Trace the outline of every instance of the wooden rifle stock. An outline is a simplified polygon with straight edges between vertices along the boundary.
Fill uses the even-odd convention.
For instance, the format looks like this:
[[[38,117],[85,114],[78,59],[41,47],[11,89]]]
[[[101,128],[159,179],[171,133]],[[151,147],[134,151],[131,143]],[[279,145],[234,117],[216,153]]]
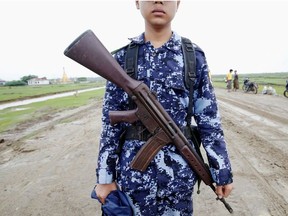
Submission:
[[[100,41],[91,30],[87,30],[78,37],[65,49],[64,54],[65,55],[70,58],[104,78],[110,81],[124,89],[124,91],[131,95],[131,90],[138,86],[141,82],[133,79],[126,74],[126,73],[103,45]]]
[[[191,147],[189,142],[177,126],[169,115],[164,109],[155,96],[144,83],[133,79],[129,76],[126,73],[99,40],[91,30],[87,30],[77,38],[68,46],[63,54],[70,58],[121,88],[133,99],[137,106],[136,110],[130,111],[110,111],[109,113],[111,125],[123,121],[132,123],[137,120],[140,120],[153,136],[146,143],[140,150],[132,162],[130,167],[140,170],[145,170],[150,162],[161,148],[168,143],[173,143],[187,162],[205,184],[210,186],[216,194],[211,175],[209,170],[205,164],[193,148]],[[233,212],[232,208],[225,202],[224,197],[221,200],[229,212]]]

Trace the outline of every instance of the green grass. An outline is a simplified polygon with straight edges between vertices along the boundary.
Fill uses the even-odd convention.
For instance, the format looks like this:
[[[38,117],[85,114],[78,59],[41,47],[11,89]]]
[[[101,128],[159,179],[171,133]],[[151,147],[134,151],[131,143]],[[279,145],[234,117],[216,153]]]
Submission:
[[[87,104],[92,100],[101,100],[104,94],[104,89],[102,89],[81,93],[79,93],[78,97],[73,96],[63,97],[21,106],[14,108],[8,108],[0,111],[0,133],[26,122],[37,122],[41,118],[49,118],[49,114],[58,112],[66,109],[70,109],[82,106]],[[29,86],[21,87],[12,87],[10,90],[9,87],[0,87],[0,100],[18,98],[37,95],[50,94],[86,88],[97,87],[94,82],[89,84],[73,84],[41,86],[33,87]],[[271,86],[276,90],[277,94],[282,95],[285,89],[286,79],[288,79],[288,72],[282,73],[273,73],[251,74],[239,74],[240,88],[241,90],[243,83],[243,79],[248,76],[251,81],[257,82],[259,86],[259,94],[262,90],[264,85]],[[226,88],[226,84],[224,80],[225,75],[212,75],[213,86],[221,88]],[[104,82],[99,85],[103,86]]]
[[[31,124],[36,123],[39,119],[44,118],[49,118],[49,115],[68,109],[76,108],[87,104],[93,100],[99,101],[102,100],[104,93],[104,88],[102,89],[96,90],[80,93],[79,93],[77,97],[73,96],[62,97],[41,102],[37,102],[30,104],[25,105],[12,108],[8,108],[1,110],[0,117],[0,123],[1,121],[0,129],[0,133],[12,128],[20,124],[24,124],[25,122]]]
[[[58,93],[71,91],[84,89],[97,87],[102,86],[104,86],[104,81],[101,81],[97,82],[90,83],[64,84],[53,84],[49,85],[33,86],[17,86],[13,87],[3,86],[0,87],[0,102],[17,100],[20,99],[26,99],[28,98]]]
[[[288,81],[288,72],[282,72],[280,73],[270,73],[250,74],[238,74],[239,76],[239,86],[241,91],[242,89],[243,81],[245,77],[248,77],[250,81],[253,81],[257,83],[259,87],[258,92],[260,93],[265,85],[268,87],[268,86],[272,86],[276,91],[278,95],[282,95],[285,89],[286,81],[287,79]],[[226,74],[221,74],[223,75],[212,75],[213,86],[221,88],[226,88],[226,84],[224,81]]]

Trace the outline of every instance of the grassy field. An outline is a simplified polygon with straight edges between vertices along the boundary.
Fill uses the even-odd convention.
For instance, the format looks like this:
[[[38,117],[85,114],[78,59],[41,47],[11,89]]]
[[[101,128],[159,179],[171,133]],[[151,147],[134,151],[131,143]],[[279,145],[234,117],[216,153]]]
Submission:
[[[28,86],[10,87],[0,86],[0,103],[9,101],[25,99],[33,97],[37,97],[46,95],[59,93],[84,89],[102,86],[106,83],[104,79],[97,82],[90,83],[76,84],[58,84],[38,86]],[[272,73],[250,74],[239,74],[239,78],[240,88],[242,87],[244,78],[248,76],[251,81],[255,81],[259,86],[259,92],[261,92],[264,85],[271,86],[275,89],[278,94],[282,94],[285,89],[286,81],[288,78],[288,72],[283,72],[281,73]],[[212,75],[212,80],[215,87],[225,88],[226,84],[224,81],[225,74],[219,75]]]
[[[94,100],[98,101],[102,100],[104,93],[104,89],[95,90],[81,93],[79,93],[77,97],[73,96],[62,97],[41,102],[37,102],[21,106],[9,108],[0,111],[0,133],[13,128],[19,124],[22,124],[26,122],[32,123],[35,122],[36,124],[39,119],[49,116],[49,114],[54,113],[60,112],[62,110],[76,108],[87,104]]]
[[[92,88],[96,87],[103,86],[105,81],[101,81],[97,82],[88,83],[68,84],[55,84],[51,85],[31,86],[17,86],[13,87],[3,86],[0,87],[0,104],[1,102],[26,99],[33,97],[36,97],[48,95],[53,94],[66,92],[84,89]]]
[[[284,72],[280,73],[270,73],[250,74],[238,74],[239,76],[239,86],[242,90],[243,80],[246,77],[248,77],[250,81],[253,81],[257,83],[259,87],[258,91],[260,94],[264,86],[269,86],[273,87],[276,91],[278,95],[282,95],[285,89],[286,81],[287,79],[288,81],[288,72]],[[215,87],[226,88],[226,84],[224,81],[226,74],[218,75],[213,75],[212,73],[212,78],[213,84]]]
[[[21,123],[38,119],[50,113],[54,113],[66,109],[75,108],[87,104],[92,100],[101,100],[104,93],[104,89],[81,93],[79,93],[78,97],[73,96],[63,97],[21,106],[14,108],[8,108],[0,111],[0,133],[12,128]],[[6,100],[11,100],[27,98],[42,95],[52,94],[69,91],[103,86],[105,82],[100,83],[79,84],[59,85],[51,85],[35,87],[28,86],[22,87],[14,87],[10,88],[6,87],[0,87],[0,102]],[[259,87],[258,93],[261,93],[264,85],[271,86],[276,90],[277,94],[282,95],[284,91],[286,82],[288,78],[288,72],[284,73],[274,73],[252,74],[239,74],[240,88],[242,87],[244,78],[248,76],[250,80],[258,83]],[[226,88],[226,84],[224,80],[225,75],[212,75],[213,86],[221,88]]]

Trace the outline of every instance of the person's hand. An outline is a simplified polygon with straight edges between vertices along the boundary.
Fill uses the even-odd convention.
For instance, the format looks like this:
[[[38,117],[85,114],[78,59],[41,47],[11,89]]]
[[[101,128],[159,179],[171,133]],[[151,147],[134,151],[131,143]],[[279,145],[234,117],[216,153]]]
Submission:
[[[105,200],[109,193],[114,190],[117,190],[117,187],[115,182],[114,182],[110,184],[99,184],[95,187],[95,191],[97,196],[102,204],[106,203],[105,202]]]
[[[227,184],[229,185],[217,186],[216,187],[216,193],[221,200],[222,197],[226,197],[225,198],[229,196],[233,188],[233,185],[231,184]]]

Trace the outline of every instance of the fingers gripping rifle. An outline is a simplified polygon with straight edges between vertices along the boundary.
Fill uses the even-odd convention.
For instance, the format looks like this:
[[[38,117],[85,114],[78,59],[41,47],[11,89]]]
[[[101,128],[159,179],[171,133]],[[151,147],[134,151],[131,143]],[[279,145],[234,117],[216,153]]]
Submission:
[[[135,110],[123,111],[110,111],[109,113],[110,121],[112,125],[122,121],[132,123],[139,119],[142,123],[153,136],[145,144],[136,155],[131,164],[131,167],[144,172],[150,162],[162,147],[169,143],[173,143],[187,162],[202,180],[207,185],[216,193],[212,178],[209,170],[205,164],[198,155],[194,149],[190,146],[189,142],[177,126],[169,115],[158,101],[156,97],[144,83],[133,79],[129,76],[126,73],[99,40],[91,30],[87,30],[77,38],[68,46],[64,52],[65,55],[75,61],[97,74],[115,84],[126,92],[133,100],[137,107]],[[232,209],[223,197],[221,200],[230,213],[234,212]]]

